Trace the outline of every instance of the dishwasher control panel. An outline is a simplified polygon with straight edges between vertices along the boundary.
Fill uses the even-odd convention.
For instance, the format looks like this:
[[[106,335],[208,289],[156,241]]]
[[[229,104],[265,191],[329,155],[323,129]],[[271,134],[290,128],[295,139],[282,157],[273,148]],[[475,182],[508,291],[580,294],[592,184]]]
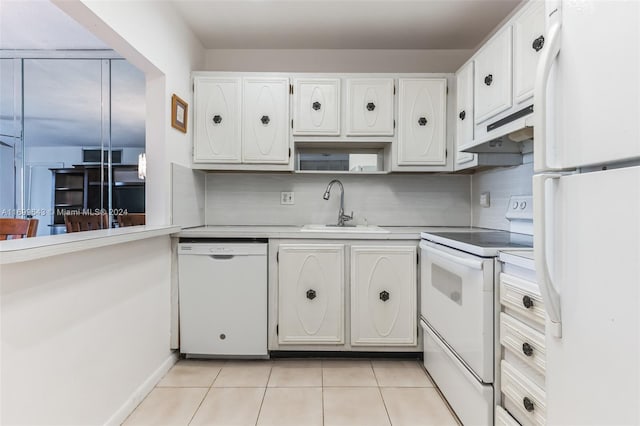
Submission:
[[[183,255],[187,254],[192,255],[222,255],[226,256],[257,255],[267,255],[267,244],[263,243],[195,243],[179,243],[178,255]]]

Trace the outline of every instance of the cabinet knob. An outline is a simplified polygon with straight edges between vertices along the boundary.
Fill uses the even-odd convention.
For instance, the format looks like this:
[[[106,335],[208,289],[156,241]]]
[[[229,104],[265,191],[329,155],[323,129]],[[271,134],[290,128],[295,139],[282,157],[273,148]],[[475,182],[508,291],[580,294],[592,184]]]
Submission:
[[[537,52],[541,50],[542,49],[544,45],[545,39],[543,35],[540,35],[539,37],[534,40],[532,44],[532,48]]]
[[[529,357],[533,355],[533,348],[529,343],[525,342],[522,346],[522,351],[525,355]]]
[[[390,297],[390,296],[389,292],[385,291],[383,291],[379,293],[379,298],[384,302],[388,301]]]
[[[312,109],[316,111],[320,110],[321,108],[321,103],[317,101],[314,101],[312,105]]]
[[[222,117],[219,115],[214,115],[213,120],[214,123],[216,124],[220,124],[222,120]]]
[[[221,340],[225,340],[226,339],[226,335],[223,333],[219,335],[219,337]]]
[[[418,119],[418,123],[420,126],[424,126],[426,125],[428,121],[427,121],[426,117],[421,117]]]
[[[366,109],[369,111],[374,111],[376,107],[376,106],[373,102],[369,102],[368,104],[367,102]]]
[[[466,111],[464,110],[460,112],[459,115],[460,120],[464,120],[466,116]]]
[[[533,412],[535,408],[534,404],[529,397],[524,397],[523,401],[523,405],[525,409],[529,412]]]
[[[315,290],[311,289],[310,289],[306,291],[306,296],[309,300],[313,300],[317,295]]]
[[[268,125],[270,121],[270,119],[268,115],[263,115],[260,119],[263,125]]]
[[[522,297],[522,300],[523,306],[528,309],[532,308],[534,305],[533,301],[530,296],[526,295]]]
[[[490,86],[491,85],[493,80],[493,76],[492,74],[488,74],[484,79],[484,83],[488,86]]]

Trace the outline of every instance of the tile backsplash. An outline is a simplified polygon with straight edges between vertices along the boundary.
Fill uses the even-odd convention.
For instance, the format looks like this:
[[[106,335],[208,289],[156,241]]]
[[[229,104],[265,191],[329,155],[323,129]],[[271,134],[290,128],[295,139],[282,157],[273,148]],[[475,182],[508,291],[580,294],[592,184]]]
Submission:
[[[311,223],[323,224],[336,222],[341,192],[337,186],[333,187],[330,200],[325,201],[322,197],[327,185],[335,177],[345,185],[345,213],[354,212],[354,222],[358,224],[365,223],[384,226],[469,226],[471,222],[471,193],[470,176],[462,175],[397,174],[391,175],[312,175],[281,173],[208,173],[206,179],[206,225],[301,225]],[[294,192],[294,205],[280,205],[280,192]]]

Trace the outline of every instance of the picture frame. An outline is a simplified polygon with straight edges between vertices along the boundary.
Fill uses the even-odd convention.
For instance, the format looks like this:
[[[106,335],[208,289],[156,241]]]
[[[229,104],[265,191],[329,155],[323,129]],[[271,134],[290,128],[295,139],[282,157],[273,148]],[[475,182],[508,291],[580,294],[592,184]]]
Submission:
[[[171,119],[171,123],[172,127],[184,133],[188,132],[187,131],[188,109],[188,103],[175,94],[172,95]]]

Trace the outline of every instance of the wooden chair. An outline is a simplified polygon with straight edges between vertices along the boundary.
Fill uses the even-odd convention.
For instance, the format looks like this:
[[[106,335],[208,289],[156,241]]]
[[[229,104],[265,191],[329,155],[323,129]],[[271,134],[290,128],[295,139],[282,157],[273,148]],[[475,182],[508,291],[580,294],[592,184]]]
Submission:
[[[64,216],[65,224],[67,233],[95,230],[104,229],[108,229],[108,215],[104,213],[102,214],[68,214]]]
[[[36,236],[38,224],[38,219],[22,219],[0,218],[0,240],[17,239],[27,238]]]
[[[146,221],[145,213],[133,213],[131,214],[126,214],[118,215],[117,218],[119,226],[120,227],[132,226],[145,225]]]

